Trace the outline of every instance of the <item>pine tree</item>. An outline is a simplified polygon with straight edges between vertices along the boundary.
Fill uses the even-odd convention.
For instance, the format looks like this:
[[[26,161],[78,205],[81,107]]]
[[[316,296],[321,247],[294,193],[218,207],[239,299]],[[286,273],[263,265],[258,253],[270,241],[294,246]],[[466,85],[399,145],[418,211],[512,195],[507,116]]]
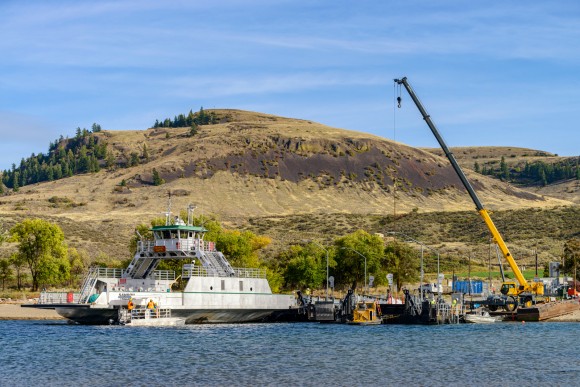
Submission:
[[[164,179],[161,178],[159,173],[154,167],[153,172],[153,183],[156,187],[165,183]]]
[[[509,171],[506,161],[505,163],[505,158],[503,155],[500,162],[500,177],[506,180],[507,182],[509,179]]]
[[[189,132],[189,136],[192,137],[196,135],[198,131],[198,126],[194,123],[192,123]]]
[[[137,152],[132,152],[130,156],[130,159],[129,166],[135,166],[139,164],[139,156]]]
[[[542,186],[546,186],[547,185],[547,181],[546,174],[543,168],[541,169],[540,170],[540,179]]]
[[[108,151],[106,157],[105,164],[108,169],[112,169],[114,166],[115,162],[115,158],[112,152]]]
[[[12,187],[14,192],[18,192],[19,190],[19,173],[18,171],[14,171],[12,175]]]
[[[478,162],[476,161],[475,160],[474,166],[474,170],[476,173],[480,173],[480,167]]]
[[[149,162],[149,157],[148,150],[146,144],[144,144],[143,147],[142,155],[143,159],[145,159],[146,162]]]

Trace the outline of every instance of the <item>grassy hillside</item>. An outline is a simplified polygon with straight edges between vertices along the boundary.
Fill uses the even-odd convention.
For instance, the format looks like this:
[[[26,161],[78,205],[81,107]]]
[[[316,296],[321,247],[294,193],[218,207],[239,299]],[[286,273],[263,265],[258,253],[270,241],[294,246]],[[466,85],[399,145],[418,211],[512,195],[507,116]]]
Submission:
[[[360,229],[389,236],[390,231],[401,232],[431,247],[440,251],[441,264],[448,269],[466,267],[469,254],[474,263],[485,266],[489,257],[489,231],[475,210],[464,212],[442,212],[420,213],[413,212],[399,215],[395,218],[391,215],[322,214],[315,216],[296,215],[292,216],[251,218],[246,227],[255,232],[271,235],[275,242],[271,250],[306,239],[318,239],[329,243],[335,237]],[[558,260],[561,254],[564,241],[574,237],[580,237],[580,206],[568,206],[549,209],[527,209],[493,212],[492,218],[518,263],[524,266],[531,266],[536,261],[532,251],[537,249],[541,263]],[[492,260],[497,263],[494,249]]]
[[[304,237],[327,238],[361,228],[381,233],[388,228],[403,230],[426,243],[458,249],[483,243],[487,235],[466,192],[446,160],[438,155],[368,134],[329,127],[309,121],[236,110],[213,110],[216,124],[199,126],[192,137],[190,128],[155,128],[139,131],[102,131],[94,134],[100,144],[106,144],[113,162],[98,171],[26,186],[0,197],[0,217],[6,228],[25,217],[44,217],[58,222],[64,230],[71,245],[87,249],[93,256],[101,251],[120,258],[128,258],[126,246],[136,224],[146,222],[166,211],[168,190],[172,192],[172,208],[176,211],[192,203],[198,206],[197,213],[216,214],[227,226],[251,229],[275,238],[271,252]],[[577,208],[550,210],[556,206],[571,206],[572,202],[529,192],[486,176],[467,171],[468,176],[486,206],[493,210],[515,210],[519,223],[529,229],[546,224],[546,218],[565,219]],[[566,221],[548,230],[541,228],[521,239],[522,248],[529,248],[534,237],[553,245],[577,226]],[[153,170],[165,180],[165,184],[153,185]],[[528,219],[528,212],[544,214]],[[391,217],[395,212],[397,220],[393,225]]]

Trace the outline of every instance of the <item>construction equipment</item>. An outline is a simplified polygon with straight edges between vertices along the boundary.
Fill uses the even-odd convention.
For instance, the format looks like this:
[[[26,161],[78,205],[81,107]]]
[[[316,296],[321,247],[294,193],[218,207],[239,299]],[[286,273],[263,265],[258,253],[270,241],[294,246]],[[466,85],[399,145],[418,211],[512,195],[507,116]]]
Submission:
[[[403,85],[414,102],[451,164],[476,206],[478,212],[484,221],[492,235],[494,241],[507,261],[515,276],[517,281],[503,281],[500,291],[504,296],[490,296],[489,305],[496,308],[501,305],[507,310],[513,311],[518,305],[531,306],[536,301],[536,296],[544,294],[544,287],[542,281],[534,282],[536,281],[527,282],[515,261],[498,230],[495,226],[488,212],[483,206],[471,185],[451,152],[428,114],[405,77],[394,80],[396,84]],[[399,109],[401,106],[401,99],[399,95],[397,99]]]

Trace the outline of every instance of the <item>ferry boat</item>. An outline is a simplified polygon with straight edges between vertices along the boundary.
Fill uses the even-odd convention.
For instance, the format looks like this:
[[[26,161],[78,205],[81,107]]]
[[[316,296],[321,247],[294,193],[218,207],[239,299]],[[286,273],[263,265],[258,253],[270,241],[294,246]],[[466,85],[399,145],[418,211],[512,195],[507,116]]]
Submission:
[[[170,312],[162,318],[178,319],[186,324],[258,322],[297,307],[294,295],[273,294],[266,278],[266,268],[233,268],[222,253],[216,250],[215,243],[203,239],[207,229],[192,224],[194,207],[190,205],[187,212],[187,223],[178,217],[173,218],[168,208],[165,225],[152,227],[153,240],[147,240],[140,235],[135,256],[125,269],[96,267],[90,268],[79,293],[41,292],[38,304],[29,307],[53,309],[61,316],[80,324],[110,324],[125,323],[132,313],[127,313],[129,299],[152,301],[160,308]],[[157,270],[159,263],[168,259],[184,261],[181,279],[187,281],[183,291],[173,291],[172,286],[176,281],[175,271]]]

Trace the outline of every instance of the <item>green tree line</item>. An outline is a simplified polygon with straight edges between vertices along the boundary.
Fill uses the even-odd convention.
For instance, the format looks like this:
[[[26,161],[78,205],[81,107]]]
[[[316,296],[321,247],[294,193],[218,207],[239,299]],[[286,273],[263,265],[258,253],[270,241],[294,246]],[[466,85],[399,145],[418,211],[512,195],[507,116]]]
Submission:
[[[2,183],[7,187],[17,191],[23,186],[40,182],[57,180],[77,174],[98,172],[102,165],[109,165],[110,157],[107,161],[107,144],[92,133],[101,131],[100,125],[93,123],[93,130],[77,128],[75,137],[70,139],[62,137],[50,143],[48,153],[33,154],[29,157],[21,160],[20,165],[12,164],[11,170],[5,170],[2,174]]]
[[[385,243],[382,237],[361,230],[336,238],[328,244],[311,241],[291,245],[269,260],[261,259],[263,251],[271,242],[270,238],[245,231],[225,229],[214,217],[199,216],[194,219],[194,223],[207,229],[206,240],[215,241],[217,249],[223,253],[234,267],[266,268],[270,285],[274,291],[301,289],[325,289],[327,272],[335,278],[335,288],[343,290],[351,288],[355,289],[369,283],[370,277],[374,277],[373,286],[386,285],[386,274],[392,273],[398,289],[419,279],[419,251],[408,244],[394,240]],[[0,231],[0,244],[6,241],[16,243],[16,251],[7,258],[0,258],[0,280],[4,289],[6,282],[13,282],[18,290],[28,285],[34,292],[42,287],[78,287],[90,264],[125,268],[132,258],[128,255],[125,261],[114,261],[102,253],[91,259],[86,251],[68,247],[65,241],[65,236],[59,226],[41,219],[25,219],[6,232]],[[580,278],[580,239],[574,238],[567,241],[564,250],[565,271]],[[184,260],[162,260],[158,269],[174,270],[179,277]],[[146,238],[152,238],[150,230],[151,225],[161,225],[166,221],[162,218],[152,219],[150,225],[140,224],[136,228],[140,235]],[[138,238],[134,237],[130,242],[129,250],[135,254]]]
[[[165,118],[164,120],[156,120],[153,126],[155,128],[161,127],[162,128],[172,128],[191,127],[195,127],[199,125],[205,125],[214,124],[218,123],[219,118],[215,112],[211,111],[208,113],[201,106],[199,112],[194,113],[191,109],[188,114],[180,114],[176,116],[175,115],[173,119],[169,118]]]
[[[95,123],[90,130],[77,128],[75,137],[69,139],[62,136],[49,144],[49,150],[47,154],[41,153],[22,159],[19,165],[13,164],[11,169],[3,171],[0,176],[0,194],[4,193],[4,186],[18,192],[20,187],[41,182],[57,180],[79,174],[99,172],[103,168],[112,169],[120,167],[131,167],[150,161],[149,151],[145,143],[140,152],[133,152],[129,155],[125,155],[118,160],[109,149],[107,143],[94,133],[102,131],[101,126]],[[153,172],[154,178],[153,185],[163,185],[164,181],[159,175],[155,168]]]
[[[537,161],[531,162],[526,161],[524,165],[518,165],[509,167],[503,156],[498,167],[486,165],[481,166],[476,161],[474,164],[475,171],[484,175],[491,175],[506,181],[510,181],[522,184],[538,184],[543,186],[563,180],[574,179],[580,180],[580,157],[576,159],[570,159],[553,163],[549,163],[542,161]]]

